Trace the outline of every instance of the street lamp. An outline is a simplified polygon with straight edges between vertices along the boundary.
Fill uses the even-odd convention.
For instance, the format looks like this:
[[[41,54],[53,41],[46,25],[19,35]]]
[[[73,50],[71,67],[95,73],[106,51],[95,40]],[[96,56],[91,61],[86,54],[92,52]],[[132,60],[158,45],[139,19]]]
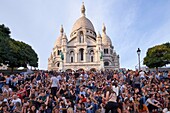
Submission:
[[[139,47],[137,50],[137,51],[139,64],[139,72],[141,68],[140,65],[140,55],[141,51]]]

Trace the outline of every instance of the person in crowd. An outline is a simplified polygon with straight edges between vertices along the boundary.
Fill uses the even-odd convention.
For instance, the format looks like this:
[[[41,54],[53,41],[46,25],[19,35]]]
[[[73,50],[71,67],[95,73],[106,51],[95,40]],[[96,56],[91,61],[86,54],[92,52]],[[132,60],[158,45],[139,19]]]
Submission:
[[[56,76],[56,74],[54,74],[52,78],[51,76],[51,93],[54,97],[56,94],[57,89],[58,91],[59,85],[59,80]]]
[[[99,72],[81,71],[75,71],[70,72],[44,71],[36,71],[32,74],[6,74],[0,73],[0,113],[64,113],[126,113],[157,113],[166,112],[170,111],[170,72],[165,71],[161,71],[157,73],[153,71],[137,71],[129,70],[125,71],[107,70]]]
[[[20,97],[19,99],[17,95],[13,95],[13,97],[11,98],[13,98],[10,105],[12,108],[13,109],[14,109],[19,106],[20,106],[21,102],[21,101]]]
[[[20,102],[16,102],[16,106],[13,111],[15,113],[21,113],[22,111],[22,107]]]
[[[107,103],[105,107],[105,113],[109,113],[110,110],[111,112],[112,113],[117,113],[118,106],[116,93],[115,92],[111,90],[112,91],[107,91],[106,94],[106,99]]]
[[[148,107],[144,104],[142,99],[139,100],[139,105],[137,107],[137,112],[140,113],[149,113]]]
[[[0,93],[2,93],[2,88],[6,81],[6,80],[2,73],[0,73]]]
[[[155,99],[155,94],[150,94],[148,99],[146,101],[146,106],[148,107],[149,111],[150,112],[154,112],[158,110],[158,108],[162,107],[161,106],[160,102]]]

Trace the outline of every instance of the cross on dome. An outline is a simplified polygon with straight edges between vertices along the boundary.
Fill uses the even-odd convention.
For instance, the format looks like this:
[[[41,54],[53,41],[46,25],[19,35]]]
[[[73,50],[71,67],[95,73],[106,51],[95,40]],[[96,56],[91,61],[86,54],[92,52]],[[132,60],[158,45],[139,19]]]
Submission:
[[[62,24],[60,30],[60,31],[62,35],[64,31],[63,26]]]
[[[86,11],[84,4],[84,2],[82,2],[82,5],[81,10],[82,16],[85,16],[85,9]]]
[[[103,33],[107,34],[106,33],[106,28],[104,22],[102,28]]]

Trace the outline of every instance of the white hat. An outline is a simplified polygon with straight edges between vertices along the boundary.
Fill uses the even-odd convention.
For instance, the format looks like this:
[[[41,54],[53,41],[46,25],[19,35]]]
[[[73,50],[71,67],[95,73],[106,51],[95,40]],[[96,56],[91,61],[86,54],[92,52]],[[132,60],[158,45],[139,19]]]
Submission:
[[[8,100],[6,99],[4,99],[3,102],[8,102]]]
[[[166,108],[164,108],[163,111],[163,113],[168,113],[168,109]]]

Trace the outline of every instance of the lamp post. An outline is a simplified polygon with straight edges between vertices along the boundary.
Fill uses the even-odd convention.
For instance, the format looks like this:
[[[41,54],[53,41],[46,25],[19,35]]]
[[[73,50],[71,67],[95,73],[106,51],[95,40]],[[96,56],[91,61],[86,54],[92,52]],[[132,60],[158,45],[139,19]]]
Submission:
[[[140,65],[140,55],[141,51],[139,47],[137,50],[137,51],[139,64],[139,72],[141,68]]]

